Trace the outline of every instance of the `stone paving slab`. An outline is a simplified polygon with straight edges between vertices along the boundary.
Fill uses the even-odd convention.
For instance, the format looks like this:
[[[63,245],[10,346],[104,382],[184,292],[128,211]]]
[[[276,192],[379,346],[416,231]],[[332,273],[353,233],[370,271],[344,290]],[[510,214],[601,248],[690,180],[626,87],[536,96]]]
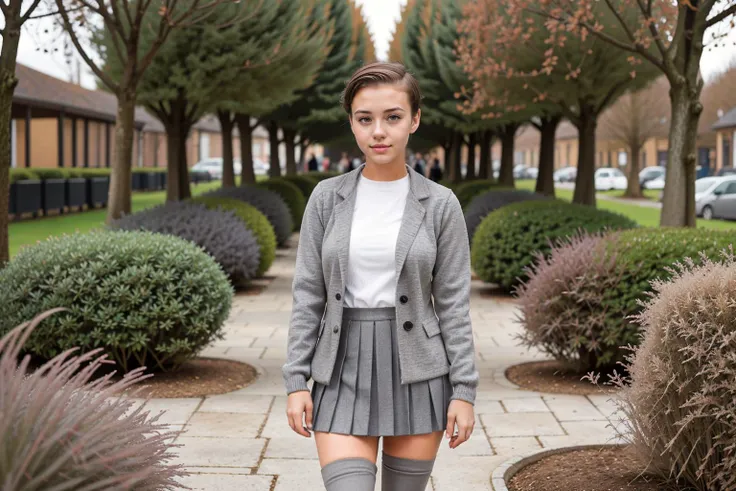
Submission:
[[[184,464],[191,474],[181,482],[194,489],[212,491],[315,491],[324,489],[314,439],[302,437],[291,430],[286,421],[286,400],[281,371],[285,356],[292,299],[291,292],[297,239],[295,235],[290,249],[279,249],[269,275],[274,278],[260,295],[236,294],[225,330],[226,337],[205,350],[204,355],[250,363],[258,370],[259,378],[249,386],[226,394],[201,398],[151,400],[147,405],[153,414],[166,409],[161,422],[183,432],[175,441],[183,447],[173,449],[178,455],[176,462]],[[471,287],[471,317],[473,324],[477,366],[481,376],[475,407],[476,423],[471,440],[452,451],[443,438],[427,491],[492,490],[490,476],[494,469],[508,459],[535,450],[580,444],[614,442],[615,432],[608,426],[609,420],[619,416],[609,394],[571,396],[524,391],[505,378],[504,369],[517,363],[545,359],[544,355],[519,346],[515,336],[519,331],[514,303],[480,296],[480,291],[488,288],[478,281],[473,281]],[[377,489],[380,489],[380,455],[383,448],[379,444]]]

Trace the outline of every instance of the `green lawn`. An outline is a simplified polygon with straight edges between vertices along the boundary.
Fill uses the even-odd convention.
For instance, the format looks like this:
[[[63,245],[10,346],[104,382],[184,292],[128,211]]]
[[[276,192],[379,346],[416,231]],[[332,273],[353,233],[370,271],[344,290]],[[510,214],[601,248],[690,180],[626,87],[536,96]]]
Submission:
[[[655,227],[659,226],[660,214],[660,209],[619,202],[609,201],[602,199],[597,199],[597,208],[608,210],[622,214],[633,219],[641,225]],[[736,229],[736,222],[729,221],[715,220],[708,221],[698,218],[697,223],[698,228],[721,229]],[[573,190],[563,189],[556,189],[556,197],[563,200],[572,201]],[[520,180],[515,182],[518,189],[523,189],[534,190],[535,180]],[[613,193],[621,193],[619,190]]]
[[[102,208],[94,211],[80,212],[75,212],[65,215],[25,220],[11,223],[9,227],[9,246],[11,259],[23,246],[35,243],[48,237],[77,232],[84,232],[103,227],[107,210]],[[165,202],[165,191],[157,192],[134,192],[132,198],[132,211],[136,212]],[[207,183],[192,184],[191,191],[193,195],[198,195],[221,186],[220,180]],[[259,181],[266,176],[257,176]]]

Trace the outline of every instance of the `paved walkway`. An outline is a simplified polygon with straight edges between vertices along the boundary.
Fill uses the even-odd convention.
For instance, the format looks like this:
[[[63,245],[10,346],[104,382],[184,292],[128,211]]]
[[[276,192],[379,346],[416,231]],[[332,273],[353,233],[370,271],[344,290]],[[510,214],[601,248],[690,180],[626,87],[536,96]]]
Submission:
[[[149,408],[167,410],[162,419],[174,428],[187,430],[178,440],[178,462],[185,464],[192,475],[182,481],[193,489],[213,491],[315,491],[323,489],[314,440],[297,435],[288,426],[285,413],[286,398],[280,368],[285,359],[285,349],[291,306],[291,291],[297,239],[295,234],[290,250],[281,250],[269,274],[276,276],[266,291],[257,296],[237,295],[227,325],[227,337],[202,354],[250,363],[258,369],[260,376],[251,386],[228,394],[202,398],[152,400]],[[517,346],[513,336],[520,328],[514,323],[514,304],[480,297],[482,283],[473,281],[471,308],[480,381],[476,404],[476,427],[471,439],[453,451],[443,441],[427,491],[491,490],[490,475],[495,468],[510,457],[536,449],[587,443],[609,443],[613,433],[606,418],[614,410],[607,396],[572,396],[548,395],[520,390],[503,377],[504,369],[512,364],[541,358]]]

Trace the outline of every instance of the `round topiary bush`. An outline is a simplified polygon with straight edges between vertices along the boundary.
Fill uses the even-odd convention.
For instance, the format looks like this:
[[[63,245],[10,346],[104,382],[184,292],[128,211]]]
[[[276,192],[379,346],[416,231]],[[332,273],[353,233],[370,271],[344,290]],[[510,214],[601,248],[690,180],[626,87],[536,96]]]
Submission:
[[[28,352],[47,360],[77,345],[83,352],[100,347],[125,371],[144,365],[150,369],[161,370],[173,369],[196,354],[214,340],[222,337],[222,327],[229,313],[233,291],[219,265],[196,245],[176,237],[146,232],[99,231],[90,233],[60,236],[23,248],[0,272],[0,335],[52,308],[64,307],[70,310],[47,318],[35,329],[24,348]]]
[[[633,356],[628,358],[628,378],[620,377],[613,382],[623,388],[617,402],[625,422],[621,435],[632,447],[647,470],[667,480],[679,479],[677,489],[716,490],[732,490],[736,485],[736,454],[733,449],[736,438],[736,317],[736,262],[732,250],[719,262],[708,260],[698,266],[688,262],[679,266],[670,281],[656,281],[653,287],[655,293],[635,319],[644,331],[643,340]]]
[[[504,289],[509,290],[525,278],[525,268],[531,265],[537,252],[548,254],[554,241],[561,238],[569,237],[581,231],[593,233],[609,229],[620,229],[633,228],[638,225],[630,219],[621,215],[587,206],[558,201],[526,201],[505,206],[489,214],[478,227],[473,238],[471,253],[472,266],[478,277],[484,281],[497,284]]]
[[[170,202],[130,215],[125,216],[111,223],[109,228],[127,230],[144,230],[172,235],[186,239],[200,246],[219,263],[234,285],[239,286],[246,283],[256,275],[260,262],[260,248],[255,236],[247,227],[243,220],[237,217],[233,211],[225,210],[210,210],[205,205],[186,201]]]
[[[288,207],[283,199],[277,193],[264,189],[253,186],[246,186],[242,187],[233,187],[217,189],[203,194],[202,196],[209,196],[233,198],[251,204],[267,217],[273,228],[276,236],[278,246],[284,246],[290,238],[293,228],[293,221]]]
[[[472,243],[473,237],[478,226],[485,217],[492,212],[504,206],[517,202],[550,199],[549,197],[536,193],[530,191],[498,188],[475,196],[465,209],[465,217],[470,243]]]
[[[294,227],[292,231],[299,230],[302,221],[303,215],[306,205],[306,201],[302,193],[296,185],[281,178],[273,178],[257,183],[256,187],[270,190],[280,195],[286,203],[291,214]]]
[[[723,231],[671,228],[641,228],[610,234],[601,239],[592,237],[566,242],[554,249],[548,257],[539,255],[535,264],[527,270],[528,280],[516,290],[519,300],[519,320],[525,329],[519,338],[525,345],[545,352],[558,359],[577,364],[581,372],[597,369],[609,371],[625,358],[626,351],[623,346],[639,344],[640,328],[631,318],[641,310],[641,303],[652,290],[651,281],[669,279],[672,265],[686,257],[694,258],[696,263],[701,261],[701,256],[715,258],[732,243],[735,234]]]
[[[302,174],[298,175],[286,175],[281,178],[296,185],[300,190],[305,200],[305,204],[308,201],[311,194],[314,189],[319,181],[313,177]]]
[[[211,209],[218,209],[229,210],[233,212],[245,223],[247,227],[255,236],[260,248],[260,262],[256,273],[256,277],[261,277],[271,266],[275,258],[276,242],[276,237],[272,226],[266,217],[255,207],[243,201],[232,198],[227,198],[211,196],[199,196],[191,199],[192,202],[201,203]]]
[[[494,180],[473,180],[462,182],[455,186],[453,190],[457,197],[464,211],[476,195],[495,189],[504,189]]]

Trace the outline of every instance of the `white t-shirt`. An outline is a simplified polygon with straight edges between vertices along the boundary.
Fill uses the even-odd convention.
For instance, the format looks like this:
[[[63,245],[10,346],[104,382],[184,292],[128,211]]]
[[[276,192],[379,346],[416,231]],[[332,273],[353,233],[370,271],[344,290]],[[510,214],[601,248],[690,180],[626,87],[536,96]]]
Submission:
[[[351,230],[344,302],[345,307],[371,308],[395,306],[395,296],[397,283],[396,266],[396,245],[409,189],[409,175],[394,181],[377,181],[368,179],[361,174],[358,180]]]

